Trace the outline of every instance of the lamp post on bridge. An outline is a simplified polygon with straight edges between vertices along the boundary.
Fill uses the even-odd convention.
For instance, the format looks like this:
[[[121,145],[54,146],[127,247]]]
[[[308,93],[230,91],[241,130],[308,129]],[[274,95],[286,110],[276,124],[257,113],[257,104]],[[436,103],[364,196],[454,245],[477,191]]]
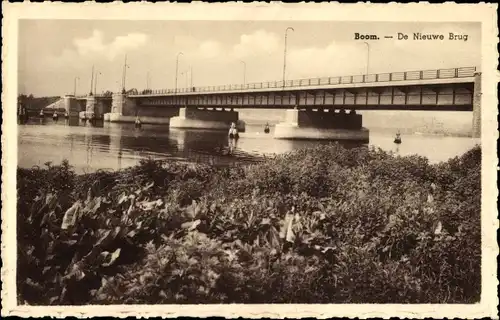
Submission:
[[[81,80],[80,79],[79,77],[75,77],[74,80],[74,96],[76,97],[77,80]]]
[[[186,76],[185,77],[185,86],[187,89],[188,85],[188,80],[189,70],[188,70],[181,72],[180,75],[182,77]]]
[[[123,69],[122,86],[122,93],[126,93],[125,87],[126,81],[126,69],[130,67],[129,66],[127,63],[127,53],[125,56],[125,60]]]
[[[102,73],[97,71],[96,71],[95,75],[94,90],[94,94],[97,95],[97,85],[98,75],[102,75]]]
[[[177,86],[178,74],[178,70],[179,56],[184,54],[182,52],[178,52],[176,59],[176,66],[175,83],[175,88],[174,95],[176,95],[177,91]]]
[[[366,75],[370,74],[369,73],[369,69],[370,57],[370,47],[369,43],[365,42],[362,43],[366,44],[367,48],[367,58],[366,71]]]
[[[178,72],[179,56],[184,54],[182,53],[184,52],[179,52],[176,57],[176,69],[175,86],[175,93],[177,93],[177,88]]]
[[[91,81],[90,94],[88,95],[92,96],[93,83],[94,75],[94,66],[93,64],[92,69]]]
[[[246,85],[246,62],[242,60],[239,61],[243,64],[244,69],[243,70],[243,85]]]
[[[288,30],[290,30],[294,31],[295,30],[291,27],[287,27],[285,31],[285,35],[284,52],[284,57],[283,74],[283,89],[285,86],[286,68],[286,63],[287,45],[287,34]]]
[[[190,87],[193,88],[193,75],[192,66],[190,66]]]
[[[147,74],[146,85],[146,89],[149,90],[150,88],[150,73],[148,70]]]

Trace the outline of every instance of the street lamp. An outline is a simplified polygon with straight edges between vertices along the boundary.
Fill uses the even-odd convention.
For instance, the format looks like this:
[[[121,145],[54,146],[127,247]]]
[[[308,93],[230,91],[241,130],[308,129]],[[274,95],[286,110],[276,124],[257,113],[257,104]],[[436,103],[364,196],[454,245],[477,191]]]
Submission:
[[[294,31],[295,30],[291,27],[287,27],[285,31],[285,36],[284,53],[284,58],[283,75],[283,88],[285,87],[285,83],[286,69],[286,63],[287,45],[287,34],[288,30],[290,30]]]
[[[125,93],[126,75],[126,69],[130,67],[129,66],[127,63],[127,53],[125,56],[125,60],[123,69],[122,86],[122,93]]]
[[[93,83],[94,75],[94,64],[92,67],[91,83],[90,92],[90,96],[92,96]]]
[[[192,66],[190,66],[190,86],[192,89],[193,85],[193,73]]]
[[[176,60],[176,68],[175,85],[175,93],[177,93],[177,86],[178,72],[178,68],[179,56],[184,54],[181,52],[180,51],[177,55]]]
[[[187,89],[188,85],[188,76],[189,70],[187,70],[180,73],[181,78],[182,77],[185,76],[185,86]]]
[[[240,62],[242,63],[244,68],[243,71],[243,85],[246,85],[246,62],[241,60]]]
[[[366,72],[367,76],[369,74],[369,70],[370,56],[370,46],[367,42],[363,42],[365,45],[366,43],[367,49],[367,59]]]
[[[80,79],[79,77],[75,77],[74,80],[74,95],[76,98],[76,90],[77,84],[77,80],[81,80]]]
[[[98,75],[103,75],[101,74],[103,73],[99,72],[96,71],[95,77],[94,88],[94,92],[97,96],[97,85]]]

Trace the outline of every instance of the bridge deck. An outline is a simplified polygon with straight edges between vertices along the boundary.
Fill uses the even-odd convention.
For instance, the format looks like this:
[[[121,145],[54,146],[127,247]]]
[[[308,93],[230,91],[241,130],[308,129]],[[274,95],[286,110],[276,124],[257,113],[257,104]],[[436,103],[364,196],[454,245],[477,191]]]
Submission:
[[[472,111],[475,82],[476,67],[415,71],[307,79],[254,83],[242,85],[234,85],[158,90],[146,90],[126,94],[130,98],[135,99],[138,106],[149,108],[161,107],[232,108],[238,109],[247,108],[262,108],[285,109],[291,108],[336,109],[341,108],[363,110],[427,110]],[[112,100],[110,95],[95,95],[96,100]],[[77,97],[78,100],[86,97]]]
[[[405,86],[426,85],[434,85],[460,83],[473,83],[476,71],[476,67],[468,67],[464,68],[460,68],[433,70],[400,72],[350,76],[319,78],[291,80],[285,82],[281,81],[254,83],[243,85],[233,85],[202,87],[156,90],[143,90],[136,94],[130,94],[129,97],[155,97],[180,95],[200,95],[215,94],[271,92],[284,91],[288,92],[309,90],[328,89],[364,88],[371,87]]]

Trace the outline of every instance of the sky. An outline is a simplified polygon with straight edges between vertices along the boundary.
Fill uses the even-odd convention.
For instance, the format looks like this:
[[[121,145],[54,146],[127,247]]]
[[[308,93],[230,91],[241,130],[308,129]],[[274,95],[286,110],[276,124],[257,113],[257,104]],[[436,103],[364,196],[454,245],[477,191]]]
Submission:
[[[179,52],[178,87],[184,87],[192,82],[194,86],[236,84],[256,82],[283,80],[283,69],[285,28],[292,27],[295,31],[288,31],[286,79],[292,79],[365,74],[419,70],[476,66],[480,68],[481,52],[481,25],[477,23],[338,22],[332,21],[127,21],[113,20],[21,20],[19,25],[18,56],[18,89],[20,93],[44,96],[72,94],[77,76],[77,94],[87,94],[90,90],[92,65],[98,73],[97,91],[116,91],[120,88],[125,55],[127,60],[126,88],[146,89],[149,77],[150,89],[175,88],[176,58]],[[446,40],[413,41],[413,32],[425,34],[443,34]],[[381,40],[354,40],[356,33],[377,35]],[[467,40],[448,40],[450,32],[469,36]],[[408,34],[408,40],[397,40],[398,33]],[[384,36],[394,36],[386,40]]]

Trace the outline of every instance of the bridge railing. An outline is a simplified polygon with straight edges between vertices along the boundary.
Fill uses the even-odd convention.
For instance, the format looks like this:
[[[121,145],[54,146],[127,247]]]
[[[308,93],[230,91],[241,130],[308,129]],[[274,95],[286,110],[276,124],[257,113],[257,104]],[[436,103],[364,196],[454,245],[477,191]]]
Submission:
[[[94,94],[93,96],[96,98],[112,98],[112,95],[106,94]],[[78,95],[74,97],[77,99],[85,99],[89,97],[88,95]]]
[[[186,88],[170,89],[139,91],[138,95],[145,94],[152,95],[197,92],[209,92],[232,91],[254,89],[285,88],[331,85],[368,83],[419,80],[445,79],[470,77],[474,76],[477,67],[463,67],[458,68],[426,70],[399,72],[358,75],[301,79],[282,81],[276,81],[262,82],[234,85],[224,85]]]

